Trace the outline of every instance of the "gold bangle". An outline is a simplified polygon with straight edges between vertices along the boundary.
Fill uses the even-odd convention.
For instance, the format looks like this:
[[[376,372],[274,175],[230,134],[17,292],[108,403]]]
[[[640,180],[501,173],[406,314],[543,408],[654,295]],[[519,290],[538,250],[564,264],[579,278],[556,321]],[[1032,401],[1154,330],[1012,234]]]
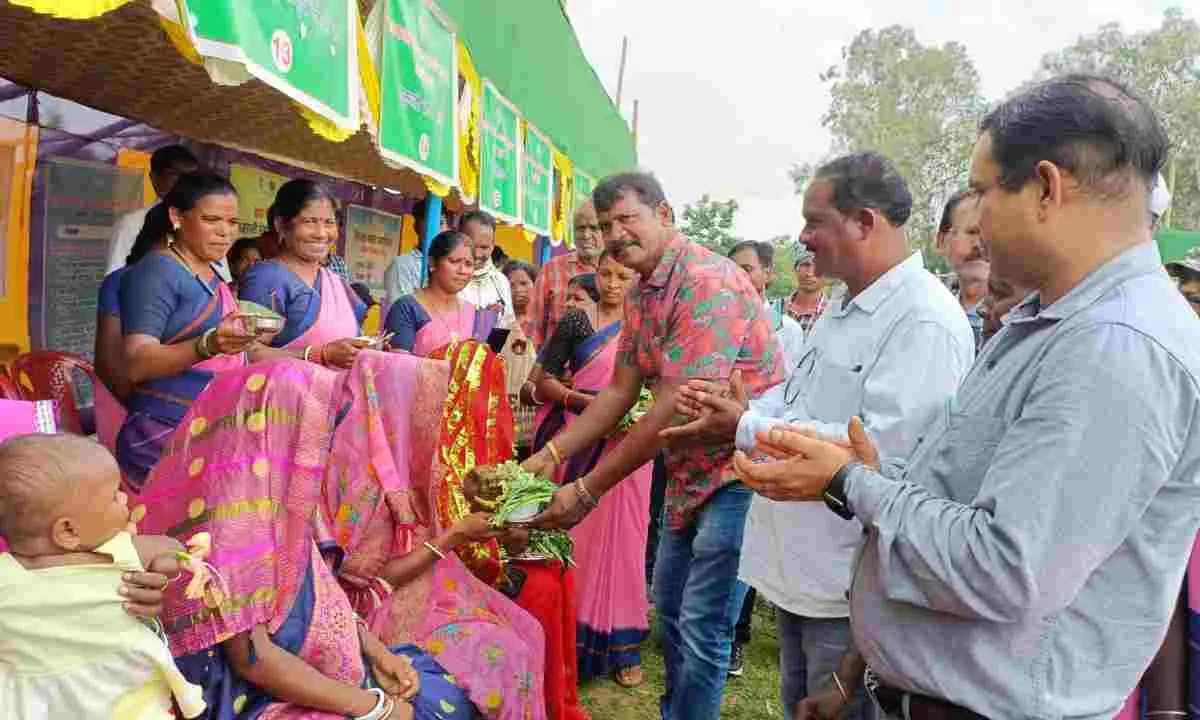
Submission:
[[[303,359],[305,362],[309,362],[311,357],[312,349],[312,345],[306,345],[303,351]]]
[[[836,671],[833,671],[833,679],[845,704],[849,704],[851,700],[849,694],[846,689]]]
[[[553,440],[551,440],[546,443],[546,448],[552,456],[556,465],[561,464],[563,460],[561,454]]]
[[[430,542],[426,541],[423,544],[425,548],[429,550],[436,556],[440,559],[444,560],[446,557],[445,553],[438,548]]]

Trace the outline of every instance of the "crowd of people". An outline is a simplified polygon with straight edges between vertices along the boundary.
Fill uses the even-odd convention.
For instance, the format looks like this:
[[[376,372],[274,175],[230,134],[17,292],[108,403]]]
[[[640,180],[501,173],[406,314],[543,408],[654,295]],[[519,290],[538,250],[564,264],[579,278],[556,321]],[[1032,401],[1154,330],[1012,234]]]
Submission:
[[[724,258],[682,235],[660,183],[640,171],[606,177],[574,217],[575,248],[540,267],[498,259],[494,220],[485,213],[442,214],[427,250],[398,255],[386,271],[381,336],[362,335],[370,299],[332,252],[339,234],[336,198],[318,182],[292,179],[278,190],[263,237],[238,239],[238,192],[177,145],[156,152],[150,172],[160,203],[118,223],[111,271],[101,287],[96,345],[98,439],[29,434],[0,442],[0,692],[6,717],[405,718],[586,719],[577,685],[594,677],[638,687],[653,601],[667,674],[659,711],[663,720],[716,720],[728,677],[741,674],[757,594],[774,606],[779,629],[780,704],[786,718],[1190,718],[1200,698],[1188,620],[1200,604],[1200,570],[1188,572],[1200,518],[1200,249],[1164,269],[1150,234],[1164,205],[1154,187],[1169,145],[1160,121],[1142,99],[1103,77],[1066,76],[1023,89],[983,119],[966,188],[946,202],[935,246],[953,273],[943,284],[904,233],[915,199],[889,159],[866,150],[821,165],[805,191],[795,294],[774,304],[765,296],[776,266],[771,244],[741,241]],[[513,461],[559,485],[551,503],[528,525],[494,525],[494,498],[474,470]],[[574,564],[530,552],[532,533],[570,530]],[[418,228],[428,227],[424,203],[413,209]]]

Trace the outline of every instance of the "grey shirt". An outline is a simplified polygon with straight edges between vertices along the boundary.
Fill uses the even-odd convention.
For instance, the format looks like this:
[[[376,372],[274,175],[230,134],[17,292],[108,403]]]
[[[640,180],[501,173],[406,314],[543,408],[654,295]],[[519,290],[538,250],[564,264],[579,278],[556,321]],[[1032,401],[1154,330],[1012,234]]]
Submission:
[[[991,718],[1111,718],[1138,681],[1163,639],[1200,521],[1200,322],[1165,275],[1155,245],[1146,242],[1107,262],[1054,304],[1042,309],[1036,293],[1011,312],[1004,328],[984,349],[957,395],[924,434],[906,468],[886,467],[883,475],[859,467],[848,477],[847,498],[867,532],[852,578],[851,614],[855,640],[870,666],[890,685],[954,702]]]

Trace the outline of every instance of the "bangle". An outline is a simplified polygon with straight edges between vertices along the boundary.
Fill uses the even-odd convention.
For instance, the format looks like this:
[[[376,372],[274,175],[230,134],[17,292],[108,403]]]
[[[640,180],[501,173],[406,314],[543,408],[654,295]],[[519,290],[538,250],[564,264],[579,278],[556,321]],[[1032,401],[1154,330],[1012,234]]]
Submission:
[[[354,720],[381,720],[389,715],[393,708],[389,707],[390,703],[390,698],[385,694],[383,690],[376,688],[370,688],[366,690],[376,696],[376,703],[373,709],[364,715],[357,716]]]
[[[304,348],[302,357],[305,362],[311,361],[312,346],[307,344]]]
[[[430,542],[426,541],[423,544],[426,549],[427,549],[440,559],[444,560],[446,557],[445,553],[436,546]]]
[[[524,385],[528,386],[531,401],[534,406],[539,407],[544,406],[544,401],[540,400],[537,395],[537,385],[531,381],[526,381]]]
[[[196,343],[196,350],[201,359],[209,359],[215,356],[217,353],[211,350],[209,346],[209,339],[216,334],[216,328],[210,328],[199,337]]]
[[[835,671],[832,676],[835,684],[842,698],[844,703],[849,704],[851,700],[849,694],[846,689],[837,672]]]
[[[327,365],[325,354],[326,355],[327,344],[322,344],[319,349],[318,358],[318,364],[323,365]]]
[[[553,441],[552,439],[546,443],[546,448],[552,456],[556,465],[561,464],[563,460],[561,453]]]
[[[577,493],[580,499],[585,505],[591,509],[596,509],[599,505],[599,500],[594,497],[587,489],[583,482],[583,477],[575,479],[574,485]]]

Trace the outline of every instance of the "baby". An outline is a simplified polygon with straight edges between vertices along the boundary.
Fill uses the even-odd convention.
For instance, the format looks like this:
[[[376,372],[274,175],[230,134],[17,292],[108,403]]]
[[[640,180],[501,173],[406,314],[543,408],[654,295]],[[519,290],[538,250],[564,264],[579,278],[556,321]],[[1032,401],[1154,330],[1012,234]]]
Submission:
[[[0,534],[8,540],[9,551],[0,555],[0,720],[41,720],[52,717],[65,717],[143,720],[173,718],[173,699],[186,718],[196,717],[206,708],[199,687],[189,684],[177,670],[165,641],[154,629],[126,613],[118,590],[123,573],[149,570],[171,576],[178,574],[182,544],[165,536],[134,537],[125,495],[119,489],[120,473],[113,457],[100,444],[76,435],[24,435],[0,442]]]

